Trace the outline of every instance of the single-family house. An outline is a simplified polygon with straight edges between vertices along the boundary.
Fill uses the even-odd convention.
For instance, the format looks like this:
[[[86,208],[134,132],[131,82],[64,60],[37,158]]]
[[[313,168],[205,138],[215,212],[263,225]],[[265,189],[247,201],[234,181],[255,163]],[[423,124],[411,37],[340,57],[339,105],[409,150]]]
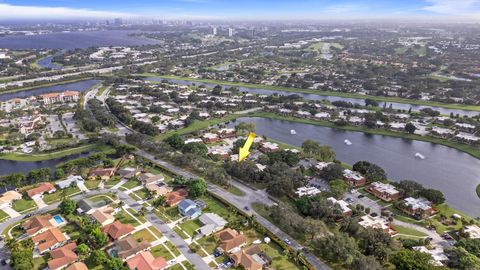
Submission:
[[[200,215],[199,220],[202,224],[203,226],[198,229],[197,232],[196,238],[200,238],[204,236],[207,236],[218,231],[223,229],[227,223],[227,221],[218,215],[214,213],[202,213],[204,214]]]
[[[166,269],[168,265],[167,264],[166,260],[162,257],[155,258],[151,253],[150,251],[144,251],[127,260],[127,264],[130,270],[161,270]]]
[[[51,228],[41,233],[36,235],[31,238],[36,248],[40,254],[42,254],[49,251],[57,248],[61,246],[68,240],[67,236],[64,235],[59,228]]]
[[[266,266],[270,265],[272,260],[262,251],[258,245],[253,245],[253,246],[237,252],[230,255],[230,257],[233,261],[235,266],[239,266],[246,270],[261,270]]]
[[[91,180],[95,180],[99,178],[99,179],[104,180],[109,180],[115,173],[116,168],[93,168],[95,169],[91,169],[88,174],[88,179]]]
[[[173,188],[167,185],[166,183],[162,182],[156,182],[158,183],[154,183],[146,185],[145,188],[151,192],[154,197],[164,196],[169,193],[173,191]]]
[[[222,139],[227,138],[231,138],[236,137],[236,133],[235,129],[231,128],[225,128],[218,130],[217,133]]]
[[[0,209],[6,208],[7,207],[11,207],[13,202],[22,198],[22,196],[19,192],[13,191],[6,191],[0,198]]]
[[[76,262],[72,264],[65,269],[66,270],[88,270],[87,265],[86,267],[85,263],[81,262]]]
[[[189,199],[184,199],[186,200],[182,200],[178,205],[178,210],[181,215],[188,218],[193,219],[197,218],[198,217],[201,215],[201,210],[194,201],[193,201]]]
[[[104,207],[97,209],[90,215],[103,227],[112,223],[115,221],[114,212],[116,211],[111,207]]]
[[[239,251],[241,247],[243,247],[246,243],[246,237],[241,233],[237,231],[230,228],[228,228],[216,233],[215,236],[218,239],[219,243],[218,249],[223,252],[229,253],[231,252],[235,252]]]
[[[60,189],[64,189],[72,186],[73,185],[83,184],[84,183],[84,179],[79,175],[70,175],[64,180],[56,182],[56,184]]]
[[[125,179],[129,179],[135,176],[137,176],[141,173],[139,169],[128,167],[127,168],[123,168],[118,170],[117,173],[120,177]]]
[[[201,136],[202,141],[206,144],[210,143],[214,143],[218,142],[222,140],[220,136],[217,135],[219,134],[211,133],[206,133]]]
[[[165,180],[164,176],[160,174],[158,175],[157,175],[150,173],[144,173],[140,175],[139,174],[138,178],[144,185],[153,184],[160,182],[162,182]]]
[[[118,220],[108,225],[107,225],[102,228],[102,231],[106,234],[113,240],[117,240],[122,238],[128,235],[134,231],[136,229],[130,224],[123,224]]]
[[[22,223],[21,227],[31,237],[41,233],[49,229],[54,227],[51,221],[52,217],[49,213],[45,215],[38,215],[33,217]]]
[[[177,205],[188,196],[188,191],[184,189],[181,189],[168,193],[165,195],[166,203],[169,206],[175,206]]]
[[[52,183],[46,182],[42,182],[36,187],[29,190],[27,190],[27,194],[30,198],[34,200],[42,197],[44,193],[46,193],[50,194],[55,192],[57,190],[56,189]]]
[[[123,260],[126,260],[134,256],[140,252],[148,250],[151,246],[150,242],[145,241],[139,242],[131,236],[127,236],[115,242],[115,247],[117,252],[117,256]]]
[[[50,253],[51,260],[48,261],[48,269],[51,270],[56,270],[63,269],[76,261],[77,261],[78,257],[76,253],[75,254],[75,250],[77,246],[75,242],[71,242],[59,248],[51,250]]]

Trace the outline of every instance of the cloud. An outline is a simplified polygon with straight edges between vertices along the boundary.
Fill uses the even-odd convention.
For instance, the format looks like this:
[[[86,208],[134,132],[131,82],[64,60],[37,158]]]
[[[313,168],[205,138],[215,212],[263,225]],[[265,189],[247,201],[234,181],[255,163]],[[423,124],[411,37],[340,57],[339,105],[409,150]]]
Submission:
[[[99,18],[128,17],[133,15],[131,14],[125,13],[104,11],[88,9],[79,9],[63,7],[53,7],[31,6],[23,6],[7,4],[2,4],[0,0],[0,9],[1,19],[50,19],[54,18],[59,19],[72,19],[95,18]]]
[[[434,13],[440,14],[451,15],[465,14],[478,13],[480,5],[480,0],[426,0],[426,2],[430,4],[421,8],[422,10],[427,11]]]

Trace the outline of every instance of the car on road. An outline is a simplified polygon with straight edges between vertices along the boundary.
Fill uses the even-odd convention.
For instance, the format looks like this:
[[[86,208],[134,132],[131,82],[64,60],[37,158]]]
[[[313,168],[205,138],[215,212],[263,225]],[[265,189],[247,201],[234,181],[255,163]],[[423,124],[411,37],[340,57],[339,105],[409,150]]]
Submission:
[[[249,211],[250,209],[247,205],[246,207],[245,205],[244,210]]]
[[[353,203],[355,201],[351,198],[346,198],[346,200],[345,201],[349,203]]]
[[[292,244],[290,240],[289,239],[285,239],[284,241],[286,244],[291,245]]]
[[[358,198],[361,198],[366,197],[362,194],[358,195]]]

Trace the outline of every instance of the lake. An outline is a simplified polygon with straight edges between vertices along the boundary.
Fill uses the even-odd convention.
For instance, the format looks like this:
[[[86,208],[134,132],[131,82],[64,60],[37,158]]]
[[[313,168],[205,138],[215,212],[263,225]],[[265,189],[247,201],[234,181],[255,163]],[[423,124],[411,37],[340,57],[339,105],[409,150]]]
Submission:
[[[75,159],[88,156],[90,155],[90,151],[87,152],[76,154],[71,155],[60,158],[52,159],[43,161],[33,162],[16,161],[6,160],[0,160],[0,175],[6,175],[17,172],[22,172],[26,174],[30,171],[35,169],[46,168],[46,167],[51,168],[53,174],[54,170],[58,164],[63,163]]]
[[[325,127],[286,121],[254,117],[243,117],[228,125],[233,127],[240,122],[252,122],[256,124],[256,133],[291,145],[300,146],[305,140],[310,139],[317,141],[322,144],[331,146],[337,154],[337,159],[352,165],[358,161],[364,160],[372,162],[384,168],[388,175],[389,179],[396,181],[406,179],[414,180],[422,184],[426,187],[441,190],[445,195],[448,205],[475,217],[480,215],[480,199],[476,196],[475,188],[480,182],[480,160],[458,150],[444,146],[431,143],[379,135],[374,135]],[[422,160],[413,157],[417,152],[423,154],[426,158]],[[344,143],[345,139],[351,140],[352,145],[348,146]],[[292,129],[296,130],[296,135],[289,134]]]
[[[52,86],[42,87],[35,88],[9,93],[0,94],[0,101],[4,101],[9,100],[15,98],[26,98],[32,96],[36,96],[47,93],[58,92],[64,92],[62,91],[70,90],[82,92],[90,88],[95,84],[99,83],[99,80],[82,80],[77,82],[61,84]]]
[[[104,31],[89,31],[79,32],[55,33],[39,35],[21,36],[10,36],[0,37],[0,48],[15,49],[65,49],[69,50],[78,48],[82,48],[106,46],[136,46],[157,44],[158,41],[151,39],[129,36],[132,33],[136,33],[135,31],[121,30],[108,30]]]
[[[344,101],[349,102],[356,104],[365,105],[364,99],[339,97],[333,96],[329,96],[317,94],[309,94],[297,92],[282,91],[258,88],[242,87],[238,87],[240,91],[256,94],[265,95],[271,95],[275,93],[279,95],[291,95],[296,94],[300,96],[305,99],[312,100],[327,100],[331,102],[336,101]],[[475,116],[480,114],[480,112],[476,111],[463,110],[455,109],[449,109],[440,107],[432,106],[425,106],[408,104],[391,102],[383,102],[379,102],[379,106],[383,107],[385,103],[386,103],[386,107],[392,106],[393,109],[409,110],[410,108],[414,111],[419,111],[424,108],[431,108],[443,114],[449,115],[451,113],[455,114],[471,116]],[[218,84],[212,84],[189,81],[188,80],[170,79],[166,78],[168,81],[179,84],[186,85],[205,85],[212,88]],[[148,77],[144,80],[159,82],[165,79],[158,77]],[[222,85],[225,87],[231,87],[226,85]]]

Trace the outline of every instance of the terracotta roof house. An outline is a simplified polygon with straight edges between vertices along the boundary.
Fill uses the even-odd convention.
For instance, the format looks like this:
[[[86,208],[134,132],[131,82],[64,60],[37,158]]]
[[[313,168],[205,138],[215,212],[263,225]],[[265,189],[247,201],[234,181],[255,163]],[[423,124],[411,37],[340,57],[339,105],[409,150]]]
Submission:
[[[151,246],[150,242],[145,241],[139,242],[130,236],[128,236],[116,241],[117,255],[120,258],[124,260],[128,259],[133,256],[139,253],[140,252],[148,250]]]
[[[167,266],[166,260],[162,257],[154,258],[154,256],[148,251],[147,251],[139,253],[132,258],[128,260],[127,259],[127,264],[130,270],[161,270],[166,268]]]
[[[22,197],[22,196],[19,192],[13,191],[6,191],[0,198],[0,209],[2,209],[6,207],[10,207],[12,206],[12,202],[16,200],[20,200]]]
[[[52,193],[56,191],[56,189],[52,183],[44,182],[42,184],[41,182],[38,186],[27,191],[27,195],[32,199],[34,199],[41,198],[44,193]]]
[[[103,227],[102,231],[108,235],[111,239],[115,240],[120,239],[124,237],[135,230],[135,228],[130,224],[123,224],[119,221],[118,220],[104,227]]]
[[[112,223],[115,221],[115,217],[111,214],[114,213],[114,209],[111,207],[106,207],[104,208],[98,209],[94,210],[94,211],[91,215],[102,227]]]
[[[48,214],[49,215],[41,215],[35,216],[31,218],[26,221],[21,225],[22,227],[26,232],[29,236],[35,236],[35,235],[43,232],[51,228],[53,228],[53,224],[51,222],[52,216]]]
[[[102,179],[103,180],[109,180],[114,174],[116,169],[114,168],[94,168],[96,169],[91,169],[88,174],[88,179],[90,180],[94,180],[98,178]]]
[[[87,266],[82,262],[77,262],[75,263],[74,263],[66,268],[65,270],[88,270]]]
[[[57,228],[51,228],[37,235],[32,237],[32,239],[38,250],[40,254],[44,253],[45,252],[59,247],[63,245],[64,242],[68,240],[66,236]]]
[[[77,246],[75,242],[72,242],[54,250],[50,251],[50,255],[51,259],[48,263],[48,269],[53,270],[62,269],[71,264],[75,262],[78,258],[77,254],[73,251],[75,250]]]
[[[261,270],[264,266],[269,264],[271,261],[271,259],[267,257],[263,251],[256,245],[255,245],[246,249],[238,251],[230,256],[233,261],[235,266],[240,266],[246,270]]]
[[[222,251],[228,253],[236,251],[246,244],[246,237],[242,234],[235,230],[228,228],[225,229],[215,234],[215,237],[219,239],[219,246],[218,248]]]
[[[179,189],[179,190],[168,193],[164,196],[166,196],[166,204],[169,206],[174,206],[178,204],[187,197],[188,193],[185,189]]]

